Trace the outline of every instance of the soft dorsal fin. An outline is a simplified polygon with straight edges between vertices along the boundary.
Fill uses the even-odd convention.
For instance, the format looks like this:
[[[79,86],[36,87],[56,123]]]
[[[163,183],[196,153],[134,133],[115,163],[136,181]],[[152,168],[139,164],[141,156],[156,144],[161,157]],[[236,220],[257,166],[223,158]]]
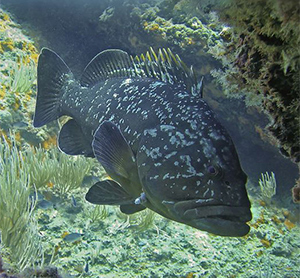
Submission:
[[[171,84],[182,84],[194,95],[201,95],[202,89],[202,81],[198,82],[196,75],[192,67],[188,68],[178,55],[174,55],[170,49],[159,49],[157,55],[151,47],[150,50],[145,53],[135,57],[131,56],[126,52],[118,49],[105,50],[94,57],[84,70],[80,82],[82,86],[91,87],[97,83],[113,77],[147,77],[156,79]]]
[[[128,54],[124,51],[116,49],[106,50],[101,52],[94,57],[85,68],[80,80],[81,86],[91,87],[100,81],[104,81],[109,78],[118,77],[130,77],[134,75],[132,72],[132,63]]]

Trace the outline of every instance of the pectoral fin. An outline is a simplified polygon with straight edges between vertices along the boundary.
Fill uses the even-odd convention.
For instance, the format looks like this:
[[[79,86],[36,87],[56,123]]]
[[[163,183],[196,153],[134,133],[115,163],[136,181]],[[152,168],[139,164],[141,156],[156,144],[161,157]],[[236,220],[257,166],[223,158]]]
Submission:
[[[85,197],[87,201],[94,204],[103,205],[120,205],[131,204],[135,201],[134,200],[119,184],[112,180],[106,180],[95,183],[91,188],[90,188]]]
[[[95,156],[110,176],[115,177],[119,177],[123,178],[128,179],[131,172],[136,168],[135,163],[135,158],[130,146],[127,142],[119,128],[113,123],[109,121],[105,121],[99,126],[94,135],[92,146]]]

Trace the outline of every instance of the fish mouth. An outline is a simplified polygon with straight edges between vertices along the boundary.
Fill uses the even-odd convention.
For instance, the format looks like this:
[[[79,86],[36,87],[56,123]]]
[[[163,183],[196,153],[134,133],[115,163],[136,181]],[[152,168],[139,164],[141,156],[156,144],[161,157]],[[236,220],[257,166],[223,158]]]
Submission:
[[[223,236],[228,236],[237,237],[246,235],[249,232],[250,228],[246,223],[252,219],[251,210],[247,207],[236,207],[224,206],[221,205],[217,206],[211,206],[192,209],[185,211],[182,218],[186,221],[190,221],[190,225],[199,229],[202,229],[215,234]]]
[[[252,219],[252,215],[250,210],[250,206],[234,206],[219,204],[214,199],[196,199],[194,200],[182,201],[174,203],[172,210],[175,215],[181,219],[179,221],[199,229],[223,236],[244,236],[249,232],[250,228],[246,223]]]

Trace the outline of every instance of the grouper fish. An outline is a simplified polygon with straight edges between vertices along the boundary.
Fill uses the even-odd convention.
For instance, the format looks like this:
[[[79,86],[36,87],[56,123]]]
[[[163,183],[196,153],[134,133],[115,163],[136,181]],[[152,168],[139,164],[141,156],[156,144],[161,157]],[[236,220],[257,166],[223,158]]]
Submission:
[[[43,47],[38,60],[38,89],[33,126],[40,127],[64,115],[71,117],[61,128],[58,138],[59,149],[69,155],[84,155],[88,157],[96,157],[111,178],[95,183],[86,194],[86,200],[94,204],[118,205],[123,213],[131,214],[148,208],[171,220],[186,224],[195,228],[222,236],[244,236],[250,231],[247,222],[251,220],[250,204],[245,187],[247,177],[240,165],[239,159],[231,138],[202,97],[203,84],[202,79],[198,81],[193,69],[186,66],[178,55],[174,55],[170,49],[161,49],[156,52],[151,49],[145,54],[133,57],[126,52],[116,49],[106,50],[95,56],[85,68],[80,80],[76,80],[65,62],[54,52]]]

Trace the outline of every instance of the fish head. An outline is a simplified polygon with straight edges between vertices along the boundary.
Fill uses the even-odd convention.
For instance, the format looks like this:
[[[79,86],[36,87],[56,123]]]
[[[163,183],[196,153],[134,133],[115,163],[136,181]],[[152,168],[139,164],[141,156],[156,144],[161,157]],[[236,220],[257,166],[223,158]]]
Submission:
[[[193,227],[219,235],[226,236],[243,236],[249,232],[249,226],[245,223],[251,219],[250,205],[245,186],[247,177],[240,165],[239,159],[233,143],[227,132],[217,121],[212,127],[202,128],[201,132],[187,128],[179,129],[171,125],[161,125],[149,130],[145,130],[137,157],[139,177],[150,208],[164,216],[176,221],[184,223]]]

